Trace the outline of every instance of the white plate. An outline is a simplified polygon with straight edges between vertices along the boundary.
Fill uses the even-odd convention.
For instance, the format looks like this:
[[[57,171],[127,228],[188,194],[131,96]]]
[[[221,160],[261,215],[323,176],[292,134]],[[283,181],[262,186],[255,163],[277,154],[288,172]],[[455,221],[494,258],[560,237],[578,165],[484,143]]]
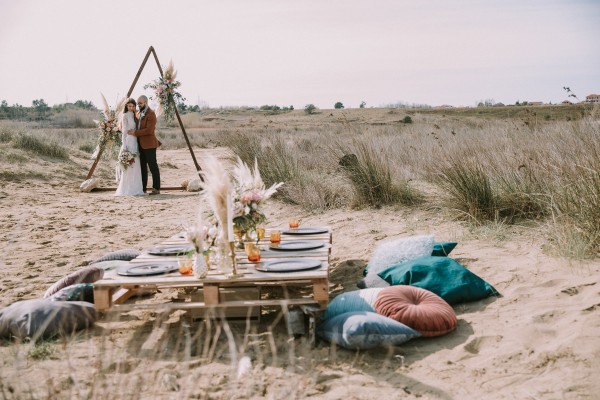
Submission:
[[[322,247],[325,245],[323,241],[309,240],[292,240],[290,241],[281,242],[278,244],[271,244],[269,248],[270,250],[281,251],[296,251],[317,249]]]
[[[308,259],[292,259],[264,262],[257,265],[256,268],[258,271],[267,272],[290,272],[307,270],[321,267],[322,263],[320,260],[314,259]]]
[[[158,246],[148,249],[147,253],[151,255],[165,256],[169,256],[187,253],[195,249],[190,245],[167,245],[163,246]]]
[[[178,270],[178,266],[159,264],[140,264],[142,265],[130,266],[125,266],[117,268],[117,274],[124,276],[144,276],[164,274]]]
[[[328,233],[330,229],[326,228],[316,227],[300,227],[298,228],[289,229],[281,231],[283,234],[294,235],[312,235],[317,234]]]

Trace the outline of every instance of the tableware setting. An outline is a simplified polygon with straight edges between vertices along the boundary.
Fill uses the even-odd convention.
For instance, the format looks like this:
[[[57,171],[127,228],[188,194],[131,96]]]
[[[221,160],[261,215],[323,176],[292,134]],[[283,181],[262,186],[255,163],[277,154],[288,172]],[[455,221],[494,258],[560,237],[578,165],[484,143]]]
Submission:
[[[146,252],[151,255],[160,256],[171,256],[183,254],[193,251],[194,247],[188,244],[184,244],[180,245],[168,245],[156,246],[149,249]]]
[[[280,233],[287,235],[311,235],[329,233],[329,228],[321,227],[298,227],[296,228],[292,228],[284,230]]]
[[[177,271],[179,267],[173,264],[160,264],[146,263],[148,264],[132,265],[128,265],[117,268],[117,274],[123,276],[144,276],[157,275],[164,274],[172,272]]]
[[[319,268],[322,266],[322,261],[317,259],[307,259],[286,259],[270,261],[257,264],[256,270],[263,272],[290,272],[301,271]]]
[[[291,240],[287,241],[278,243],[273,243],[269,246],[269,250],[280,251],[288,251],[311,250],[321,248],[325,246],[325,243],[321,241],[311,240]]]

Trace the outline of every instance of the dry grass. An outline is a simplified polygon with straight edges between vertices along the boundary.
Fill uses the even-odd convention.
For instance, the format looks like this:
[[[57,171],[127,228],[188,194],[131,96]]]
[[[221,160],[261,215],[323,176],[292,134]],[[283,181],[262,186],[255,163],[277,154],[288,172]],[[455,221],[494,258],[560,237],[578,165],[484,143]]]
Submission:
[[[555,243],[567,240],[586,243],[567,247],[582,249],[589,256],[600,252],[598,221],[600,155],[598,109],[574,106],[553,107],[509,107],[466,109],[389,110],[383,109],[327,110],[308,116],[301,110],[274,115],[248,109],[207,110],[182,116],[192,147],[206,148],[225,146],[248,164],[257,159],[264,180],[268,184],[282,181],[286,183],[277,195],[279,199],[314,211],[355,206],[420,205],[454,211],[456,216],[478,224],[495,223],[508,224],[526,221],[551,221],[553,228],[548,236]],[[8,122],[0,131],[0,142],[14,145],[22,137],[35,138],[33,142],[23,146],[47,155],[54,153],[45,146],[43,152],[40,143],[91,152],[97,133],[95,129],[58,129],[30,124]],[[157,132],[165,149],[188,147],[178,126],[165,127],[160,124]],[[351,166],[339,164],[343,156],[354,154]],[[433,184],[438,188],[425,193],[415,188],[429,187]],[[414,123],[408,124],[401,122],[408,113]],[[582,253],[578,251],[565,251],[565,255]]]

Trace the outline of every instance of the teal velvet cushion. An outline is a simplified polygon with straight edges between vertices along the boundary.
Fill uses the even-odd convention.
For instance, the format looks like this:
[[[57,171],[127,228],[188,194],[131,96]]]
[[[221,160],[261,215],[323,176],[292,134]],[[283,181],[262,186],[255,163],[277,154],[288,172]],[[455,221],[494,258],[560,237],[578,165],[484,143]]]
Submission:
[[[433,247],[432,256],[448,256],[451,252],[457,245],[457,242],[435,242]],[[363,271],[363,276],[367,276],[369,266],[367,264]]]
[[[448,256],[453,249],[457,246],[457,242],[435,242],[434,245],[433,250],[431,255],[434,256]]]
[[[348,349],[369,349],[381,346],[397,346],[413,338],[420,337],[420,333],[405,325],[392,319],[376,313],[375,312],[349,312],[338,315],[326,321],[318,327],[317,334],[323,339]]]
[[[326,320],[334,317],[334,316],[348,312],[363,311],[375,312],[374,305],[378,295],[383,288],[369,288],[367,289],[357,290],[343,293],[334,298],[328,305],[326,311],[322,314],[322,319]]]
[[[479,300],[490,296],[499,294],[491,285],[473,273],[453,259],[447,257],[425,256],[392,266],[379,273],[380,277],[392,285],[410,285],[428,290],[438,295],[451,305],[459,303]]]

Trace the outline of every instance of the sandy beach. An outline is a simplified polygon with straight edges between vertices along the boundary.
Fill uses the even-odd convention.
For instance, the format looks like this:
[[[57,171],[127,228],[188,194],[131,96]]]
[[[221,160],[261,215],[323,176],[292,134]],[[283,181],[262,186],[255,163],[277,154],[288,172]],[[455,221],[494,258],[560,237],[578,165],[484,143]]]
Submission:
[[[274,399],[289,398],[342,399],[402,398],[443,399],[476,398],[499,399],[596,399],[600,386],[597,378],[600,367],[600,267],[597,261],[575,261],[547,256],[541,226],[471,227],[452,220],[438,211],[390,207],[356,210],[344,209],[315,213],[273,200],[267,208],[271,227],[295,214],[305,226],[330,226],[334,232],[330,279],[330,297],[353,290],[372,251],[380,240],[427,233],[435,235],[435,239],[459,242],[451,256],[493,285],[503,296],[455,306],[459,328],[446,336],[413,340],[394,348],[355,352],[329,346],[325,341],[312,349],[304,339],[288,338],[281,322],[273,328],[272,335],[261,333],[274,318],[269,316],[247,328],[244,323],[231,323],[237,351],[232,356],[226,336],[222,332],[215,348],[208,352],[201,347],[210,331],[185,319],[179,311],[164,320],[151,312],[131,312],[114,321],[101,320],[93,330],[69,339],[45,342],[42,356],[32,356],[32,344],[3,342],[0,347],[0,392],[4,398],[203,398],[210,399],[257,398]],[[0,282],[0,306],[4,307],[16,301],[40,297],[53,282],[107,252],[125,248],[145,249],[179,231],[182,223],[192,217],[199,201],[198,194],[180,191],[164,192],[159,196],[115,198],[111,192],[81,193],[73,176],[90,164],[85,158],[75,156],[66,164],[32,159],[27,168],[54,176],[47,181],[5,182],[0,189],[0,229],[2,278]],[[182,149],[161,151],[158,156],[163,166],[163,185],[176,185],[193,171],[188,151]],[[251,359],[251,370],[240,379],[236,378],[237,359],[246,356]],[[185,338],[194,337],[197,343],[187,344]],[[210,149],[198,152],[200,161]],[[9,170],[16,165],[4,163],[2,167]]]

